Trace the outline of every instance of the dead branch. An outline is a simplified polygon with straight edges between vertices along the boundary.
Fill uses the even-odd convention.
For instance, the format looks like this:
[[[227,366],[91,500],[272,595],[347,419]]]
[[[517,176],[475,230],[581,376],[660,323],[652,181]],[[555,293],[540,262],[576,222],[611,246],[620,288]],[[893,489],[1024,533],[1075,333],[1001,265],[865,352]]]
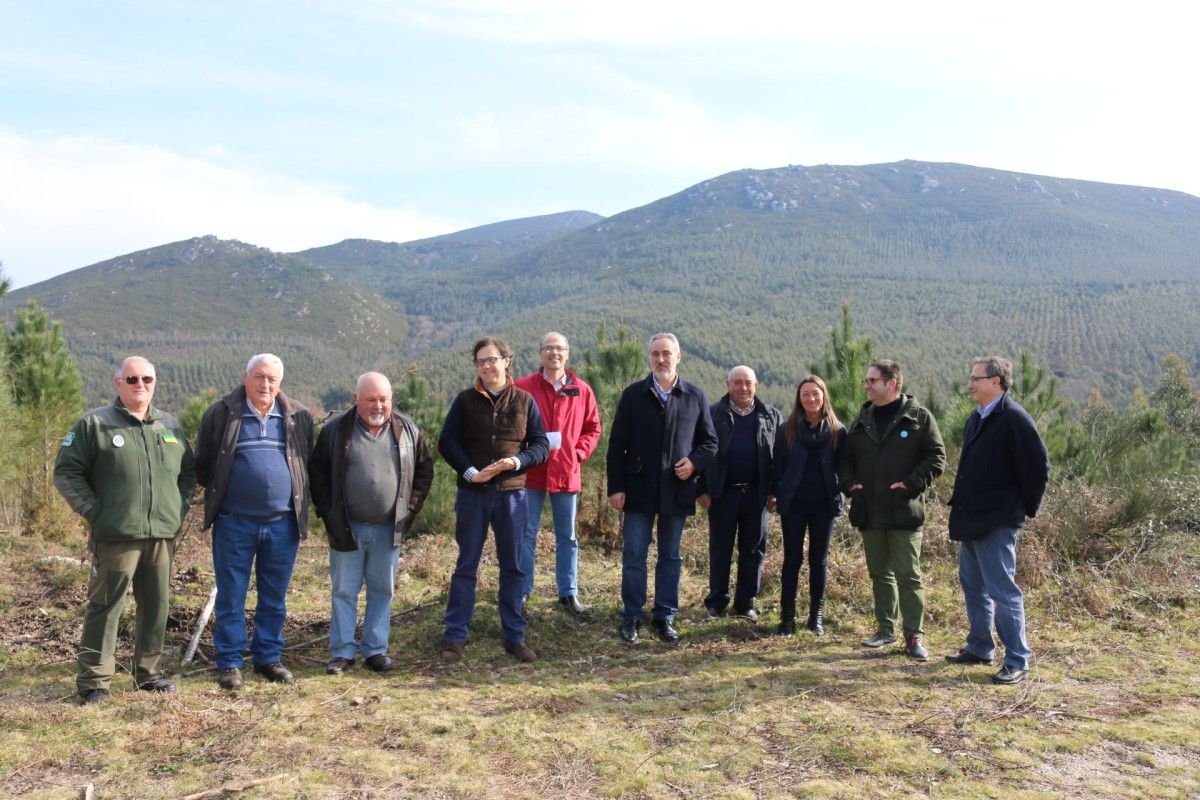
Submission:
[[[202,634],[214,609],[217,596],[217,587],[214,585],[210,592],[208,599],[200,615],[195,629],[190,639],[181,662],[180,666],[184,667],[190,663],[196,652]]]
[[[228,793],[237,793],[252,787],[276,781],[288,777],[286,772],[270,777],[237,782],[230,782],[218,788],[203,791],[178,798],[178,800],[203,800],[220,797]]]

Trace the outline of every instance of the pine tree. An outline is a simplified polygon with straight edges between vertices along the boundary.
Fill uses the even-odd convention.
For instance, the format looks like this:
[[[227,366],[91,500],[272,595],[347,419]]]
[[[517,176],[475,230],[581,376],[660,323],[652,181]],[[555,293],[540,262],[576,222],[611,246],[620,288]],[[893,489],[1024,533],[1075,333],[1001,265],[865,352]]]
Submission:
[[[832,328],[826,347],[823,363],[811,366],[811,371],[823,378],[829,390],[830,399],[839,418],[848,423],[856,417],[867,396],[862,382],[874,357],[874,341],[869,336],[856,336],[853,329],[850,303],[846,302],[841,306],[842,316],[840,325]]]
[[[33,300],[25,308],[18,311],[14,328],[4,334],[4,354],[14,401],[31,427],[31,446],[35,452],[40,475],[32,487],[43,505],[49,500],[51,488],[51,466],[58,442],[83,410],[82,380],[74,358],[67,349],[61,323],[52,321],[48,313]]]

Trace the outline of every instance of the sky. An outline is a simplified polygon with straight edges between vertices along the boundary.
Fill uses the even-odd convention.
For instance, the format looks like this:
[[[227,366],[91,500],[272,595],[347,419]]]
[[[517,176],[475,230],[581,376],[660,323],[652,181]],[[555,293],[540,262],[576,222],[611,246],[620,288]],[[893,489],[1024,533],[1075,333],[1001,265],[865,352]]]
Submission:
[[[353,238],[408,241],[502,220],[577,209],[611,216],[733,170],[795,165],[884,163],[909,158],[1200,193],[1200,105],[1196,101],[1196,16],[1187,3],[879,2],[840,3],[622,0],[586,4],[560,0],[260,0],[150,1],[0,0],[0,263],[16,287],[147,247],[208,234],[289,252]]]

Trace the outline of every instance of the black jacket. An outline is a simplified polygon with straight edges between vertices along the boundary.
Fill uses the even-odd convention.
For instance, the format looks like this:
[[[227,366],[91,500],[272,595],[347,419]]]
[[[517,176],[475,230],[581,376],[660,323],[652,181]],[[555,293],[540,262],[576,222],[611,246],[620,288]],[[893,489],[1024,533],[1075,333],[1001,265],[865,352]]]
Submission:
[[[728,392],[718,401],[710,406],[710,414],[718,440],[716,455],[707,470],[701,474],[698,483],[698,494],[709,494],[714,500],[722,496],[728,467],[727,458],[734,428],[734,412]],[[758,422],[757,431],[758,479],[757,492],[759,504],[765,507],[769,495],[773,493],[773,456],[777,431],[781,428],[782,418],[779,410],[754,398],[755,412]]]
[[[817,452],[825,485],[830,488],[829,501],[839,516],[844,507],[844,500],[840,490],[837,472],[838,459],[847,439],[846,427],[838,425],[836,446],[827,442],[818,449],[806,446],[799,437],[789,447],[781,424],[778,430],[774,451],[775,494],[780,515],[788,513],[805,472],[808,459],[812,453]]]
[[[197,438],[196,459],[197,482],[206,489],[203,529],[210,527],[222,506],[235,455],[242,414],[246,401],[245,386],[239,387],[211,405],[202,416]],[[275,398],[286,425],[285,453],[291,478],[292,499],[300,537],[307,537],[309,494],[307,463],[312,447],[313,422],[310,412],[302,405],[290,399],[281,391]]]
[[[323,427],[308,463],[312,497],[318,515],[324,523],[331,549],[341,551],[353,551],[357,549],[346,507],[344,489],[357,409],[352,407],[330,418]],[[401,473],[394,520],[394,546],[398,546],[423,505],[432,483],[434,474],[433,461],[416,425],[409,417],[393,411],[390,423],[395,445],[400,454]],[[406,464],[411,464],[411,469],[405,471]]]
[[[612,425],[607,460],[607,494],[625,493],[625,512],[678,515],[694,515],[698,475],[709,467],[718,446],[706,395],[701,389],[679,377],[666,408],[661,404],[651,384],[653,374],[626,387],[620,396]],[[687,456],[696,467],[696,474],[686,481],[679,480],[674,474],[674,463]]]
[[[982,539],[998,528],[1021,528],[1025,518],[1037,515],[1048,482],[1050,467],[1047,449],[1031,416],[1006,392],[990,414],[981,421],[976,413],[971,414],[965,426],[964,442],[950,504],[949,533],[953,541],[970,541]]]

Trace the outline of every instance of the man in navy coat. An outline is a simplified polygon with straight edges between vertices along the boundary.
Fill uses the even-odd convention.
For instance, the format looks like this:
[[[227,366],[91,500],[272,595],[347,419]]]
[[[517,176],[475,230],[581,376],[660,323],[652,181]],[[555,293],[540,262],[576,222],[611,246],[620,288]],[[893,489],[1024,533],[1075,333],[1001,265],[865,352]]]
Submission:
[[[651,375],[628,386],[620,397],[614,417],[607,456],[607,484],[610,504],[623,514],[622,617],[620,636],[627,642],[636,642],[647,594],[647,563],[652,526],[657,516],[658,551],[652,624],[661,640],[674,643],[679,637],[672,624],[677,611],[681,569],[680,542],[685,518],[695,512],[697,475],[706,469],[716,453],[717,439],[704,391],[680,378],[677,368],[682,356],[677,336],[668,332],[653,335],[647,348]]]
[[[965,648],[945,659],[954,664],[991,664],[996,651],[991,629],[995,627],[1006,650],[1002,667],[991,679],[998,684],[1015,684],[1026,677],[1031,650],[1026,636],[1023,594],[1015,582],[1017,533],[1026,519],[1037,515],[1047,484],[1050,468],[1047,450],[1030,415],[1008,394],[1012,383],[1012,363],[1007,359],[993,356],[974,359],[967,390],[978,407],[965,423],[964,440],[952,497],[949,527],[951,539],[960,542],[959,572],[970,627]]]

